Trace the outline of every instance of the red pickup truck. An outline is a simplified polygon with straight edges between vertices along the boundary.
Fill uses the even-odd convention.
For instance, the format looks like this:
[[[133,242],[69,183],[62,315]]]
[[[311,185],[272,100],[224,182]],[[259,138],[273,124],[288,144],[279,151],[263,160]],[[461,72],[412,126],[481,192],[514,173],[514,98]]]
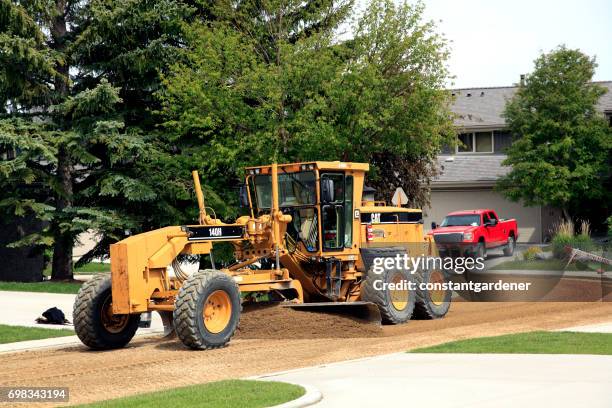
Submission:
[[[478,209],[476,210],[466,210],[449,213],[439,226],[432,223],[432,234],[437,245],[441,256],[446,256],[456,254],[485,258],[487,249],[503,247],[504,256],[513,256],[518,231],[516,219],[500,220],[495,211],[490,209]]]

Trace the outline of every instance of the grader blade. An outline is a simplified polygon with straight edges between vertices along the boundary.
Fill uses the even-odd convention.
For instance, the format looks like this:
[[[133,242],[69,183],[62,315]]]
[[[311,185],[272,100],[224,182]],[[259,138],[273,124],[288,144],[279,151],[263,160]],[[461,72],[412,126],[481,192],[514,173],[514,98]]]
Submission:
[[[162,311],[163,312],[159,312],[159,313],[161,317],[164,330],[163,337],[168,339],[173,338],[177,335],[176,334],[173,322],[173,314],[172,312]]]
[[[288,307],[297,310],[311,311],[315,312],[336,314],[354,317],[369,323],[382,324],[382,318],[378,306],[370,302],[356,301],[354,302],[330,302],[308,303],[293,303],[281,304],[282,307]]]

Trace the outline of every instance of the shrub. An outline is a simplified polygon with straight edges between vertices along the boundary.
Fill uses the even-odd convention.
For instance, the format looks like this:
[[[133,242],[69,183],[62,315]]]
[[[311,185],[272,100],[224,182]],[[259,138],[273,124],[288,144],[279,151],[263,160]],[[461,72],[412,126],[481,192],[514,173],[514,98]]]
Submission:
[[[582,222],[581,220],[580,235],[590,236],[590,225],[589,221],[583,220]]]
[[[588,234],[583,233],[574,236],[566,233],[558,233],[552,238],[553,255],[555,258],[562,259],[566,257],[565,248],[567,246],[589,252],[593,250],[595,245]],[[588,229],[582,229],[584,230],[588,231]]]
[[[590,237],[590,236],[585,234],[581,234],[572,238],[572,241],[571,246],[574,248],[580,249],[584,251],[592,251],[594,248],[594,243]]]
[[[558,223],[553,224],[552,231],[553,229],[553,235],[555,236],[559,235],[563,235],[571,237],[575,234],[573,222],[565,220],[563,220]]]
[[[537,254],[542,253],[542,249],[539,247],[532,246],[534,247],[529,247],[528,249],[523,252],[523,259],[528,261],[532,261],[536,259],[537,259]]]
[[[565,256],[565,246],[572,246],[573,236],[566,234],[562,234],[558,233],[553,237],[552,242],[552,248],[553,256],[558,259],[563,259]]]

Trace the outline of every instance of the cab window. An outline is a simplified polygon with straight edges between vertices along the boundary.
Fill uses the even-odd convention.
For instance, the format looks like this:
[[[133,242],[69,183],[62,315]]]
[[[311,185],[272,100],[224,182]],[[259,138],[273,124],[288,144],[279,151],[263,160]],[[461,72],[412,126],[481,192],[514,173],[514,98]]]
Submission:
[[[353,176],[347,176],[345,182],[345,200],[344,215],[345,219],[344,238],[344,246],[347,248],[351,248],[353,241],[352,237],[353,215]]]
[[[488,214],[487,213],[483,213],[483,225],[487,225],[487,224],[490,220],[490,218]]]

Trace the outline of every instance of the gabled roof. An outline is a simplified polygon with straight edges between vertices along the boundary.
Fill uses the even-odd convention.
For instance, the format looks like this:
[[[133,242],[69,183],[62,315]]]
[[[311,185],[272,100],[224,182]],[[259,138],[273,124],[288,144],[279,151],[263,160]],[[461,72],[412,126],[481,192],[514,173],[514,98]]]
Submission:
[[[461,155],[449,156],[447,155],[438,157],[438,168],[441,174],[432,182],[432,186],[447,185],[449,186],[470,183],[474,183],[485,186],[490,186],[494,184],[499,177],[508,173],[510,168],[502,165],[503,160],[508,156],[505,155]]]
[[[511,99],[517,90],[517,87],[499,87],[495,88],[478,88],[460,89],[452,90],[452,94],[454,99],[451,109],[457,116],[454,121],[455,126],[467,128],[484,127],[505,127],[505,119],[501,116],[505,107],[507,100]]]
[[[598,110],[602,112],[612,112],[612,81],[604,81],[596,83],[607,88],[608,92],[601,97],[598,104]]]
[[[502,115],[507,101],[513,97],[517,90],[516,86],[502,87],[464,88],[451,90],[454,100],[451,109],[457,116],[454,122],[455,126],[462,128],[497,127],[505,127],[505,121]],[[612,81],[595,82],[608,89],[608,92],[601,97],[598,106],[598,111],[603,112],[612,111]]]

